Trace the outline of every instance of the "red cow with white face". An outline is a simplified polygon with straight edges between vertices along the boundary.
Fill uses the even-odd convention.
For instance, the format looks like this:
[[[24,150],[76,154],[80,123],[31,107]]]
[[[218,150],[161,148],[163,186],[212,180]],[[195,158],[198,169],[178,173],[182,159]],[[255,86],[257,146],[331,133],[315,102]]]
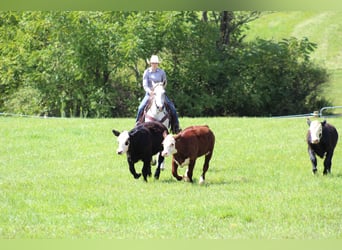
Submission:
[[[185,129],[175,136],[170,134],[164,137],[162,155],[166,157],[172,155],[172,173],[174,177],[178,180],[184,180],[192,182],[193,171],[197,158],[201,156],[205,155],[205,159],[203,167],[203,171],[199,181],[200,184],[204,183],[205,179],[205,174],[209,167],[209,162],[212,156],[214,148],[215,141],[215,137],[213,133],[208,126],[192,126]],[[184,177],[178,175],[177,170],[179,166],[184,167],[182,166],[188,165],[188,169]]]

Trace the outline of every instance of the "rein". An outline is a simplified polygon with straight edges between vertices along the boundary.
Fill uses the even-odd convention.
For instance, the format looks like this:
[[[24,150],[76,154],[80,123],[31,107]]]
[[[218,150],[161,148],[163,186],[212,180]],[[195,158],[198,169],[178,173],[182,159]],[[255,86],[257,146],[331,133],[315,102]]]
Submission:
[[[147,118],[153,121],[157,121],[161,123],[162,123],[166,120],[169,119],[169,115],[167,112],[161,120],[156,119],[152,116],[151,116],[146,113],[145,116]]]

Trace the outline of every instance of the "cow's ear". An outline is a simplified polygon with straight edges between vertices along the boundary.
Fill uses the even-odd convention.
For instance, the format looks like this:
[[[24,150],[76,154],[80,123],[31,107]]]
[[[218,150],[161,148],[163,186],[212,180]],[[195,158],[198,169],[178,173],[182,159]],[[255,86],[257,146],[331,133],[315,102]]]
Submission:
[[[308,118],[307,119],[307,123],[309,127],[311,123],[311,120]]]
[[[326,120],[325,120],[321,123],[322,125],[323,127],[326,123]]]
[[[114,129],[112,131],[114,135],[118,137],[120,134],[120,132]]]

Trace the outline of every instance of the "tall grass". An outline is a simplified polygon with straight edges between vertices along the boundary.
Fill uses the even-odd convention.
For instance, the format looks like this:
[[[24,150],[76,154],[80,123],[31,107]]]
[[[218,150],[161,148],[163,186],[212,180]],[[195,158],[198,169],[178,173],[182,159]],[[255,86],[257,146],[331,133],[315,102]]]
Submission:
[[[322,176],[322,161],[319,159],[319,173],[316,177],[311,174],[311,165],[306,151],[305,136],[307,128],[305,119],[237,118],[180,118],[182,128],[197,124],[208,124],[215,133],[216,141],[214,153],[204,186],[197,185],[204,159],[197,160],[194,173],[194,184],[176,181],[171,175],[170,158],[166,158],[166,170],[161,173],[160,181],[152,178],[146,184],[142,179],[136,180],[130,175],[125,157],[115,155],[116,139],[111,133],[112,127],[119,130],[130,129],[134,123],[134,119],[45,119],[7,118],[1,117],[0,124],[2,137],[0,147],[0,238],[41,239],[59,238],[76,239],[122,239],[269,239],[342,239],[342,201],[342,150],[339,142],[333,161],[331,176]],[[342,118],[334,118],[328,120],[342,132]],[[143,163],[139,162],[135,166],[139,172]]]

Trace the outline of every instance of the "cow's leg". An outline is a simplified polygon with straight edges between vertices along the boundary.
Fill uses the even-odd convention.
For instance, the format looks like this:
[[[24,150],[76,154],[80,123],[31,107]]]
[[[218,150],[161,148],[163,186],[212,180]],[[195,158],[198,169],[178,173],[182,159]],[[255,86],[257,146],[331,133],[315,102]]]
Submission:
[[[159,179],[161,169],[161,165],[162,165],[164,161],[164,157],[162,155],[160,151],[158,154],[158,163],[155,173],[154,177],[156,178],[154,179]]]
[[[209,167],[209,163],[212,155],[211,153],[207,155],[206,154],[204,163],[203,167],[203,171],[199,181],[199,184],[203,184],[205,181],[205,175]]]
[[[152,157],[146,157],[148,158],[144,159],[143,163],[142,174],[144,178],[144,179],[147,183],[147,177],[152,175],[151,170],[151,163]]]
[[[331,173],[331,169],[332,161],[333,151],[328,151],[330,152],[327,152],[324,162],[324,168],[323,175],[325,175]]]
[[[163,170],[161,171],[165,170],[165,165],[164,156],[163,159],[160,165],[160,170]],[[157,154],[161,155],[162,153],[162,151]],[[158,157],[159,159],[159,156]]]
[[[188,168],[184,176],[184,180],[186,181],[193,182],[192,178],[193,174],[193,170],[196,162],[196,158],[195,160],[190,159],[189,163]]]
[[[136,173],[136,171],[134,165],[134,163],[132,161],[128,160],[129,168],[129,169],[131,173],[134,177],[136,179],[137,179],[142,175],[139,173],[140,174]]]
[[[317,161],[316,156],[313,150],[309,148],[308,151],[309,155],[312,165],[312,170],[313,174],[316,174],[317,170]]]
[[[178,170],[178,165],[174,159],[172,159],[172,175],[179,181],[183,179],[181,175],[180,177],[178,174],[177,168]]]

